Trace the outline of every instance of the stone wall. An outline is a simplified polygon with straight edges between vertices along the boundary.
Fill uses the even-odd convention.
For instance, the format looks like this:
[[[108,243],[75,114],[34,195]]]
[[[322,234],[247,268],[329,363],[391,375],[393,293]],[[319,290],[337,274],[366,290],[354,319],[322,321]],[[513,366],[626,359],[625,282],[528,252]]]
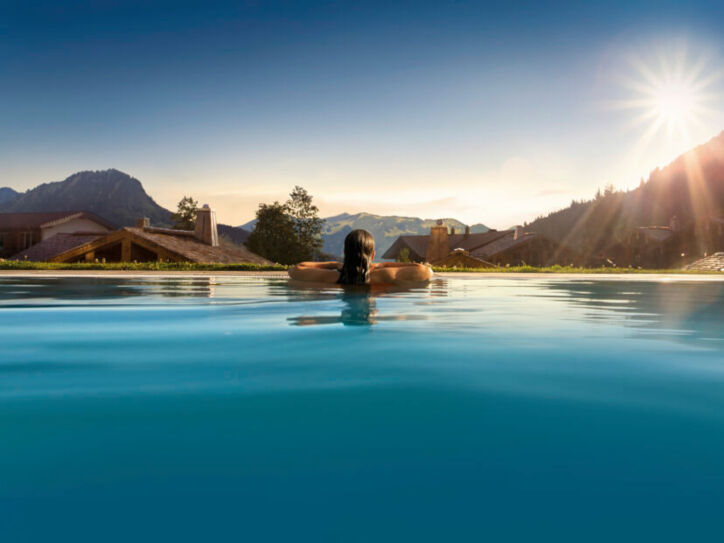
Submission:
[[[718,252],[696,261],[684,268],[688,270],[694,270],[718,272],[724,272],[724,252]]]

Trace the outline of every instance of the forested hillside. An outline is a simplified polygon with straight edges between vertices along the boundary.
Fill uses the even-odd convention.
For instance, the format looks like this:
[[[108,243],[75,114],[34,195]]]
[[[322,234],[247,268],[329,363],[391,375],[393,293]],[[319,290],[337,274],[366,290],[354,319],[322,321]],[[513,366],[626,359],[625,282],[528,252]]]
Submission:
[[[709,217],[721,216],[724,212],[724,131],[719,136],[679,157],[666,167],[654,170],[646,181],[634,190],[626,191],[616,191],[610,186],[590,201],[574,202],[568,207],[539,218],[526,225],[526,229],[569,244],[573,247],[590,254],[609,244],[620,241],[627,231],[640,226],[667,226],[673,215],[677,217],[681,225],[686,226]]]

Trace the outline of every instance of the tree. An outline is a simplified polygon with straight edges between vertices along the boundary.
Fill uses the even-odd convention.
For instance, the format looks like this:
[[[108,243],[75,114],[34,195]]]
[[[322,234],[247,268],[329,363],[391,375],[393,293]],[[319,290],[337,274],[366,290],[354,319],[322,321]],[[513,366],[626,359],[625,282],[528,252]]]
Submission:
[[[198,202],[191,197],[184,196],[179,202],[177,208],[177,212],[172,215],[174,227],[178,229],[189,230],[193,230],[195,227]]]
[[[299,260],[311,260],[318,254],[322,247],[323,242],[321,234],[324,221],[318,217],[318,207],[312,203],[312,196],[303,188],[299,186],[295,186],[293,191],[290,193],[290,197],[285,204],[287,214],[292,220],[298,243]]]
[[[283,264],[293,264],[300,261],[299,254],[299,245],[294,222],[288,214],[286,205],[275,202],[271,204],[260,204],[256,214],[257,223],[246,243],[248,249],[272,261]]]
[[[254,252],[270,260],[283,264],[292,264],[305,260],[311,260],[319,255],[323,243],[321,232],[324,221],[318,217],[318,209],[312,202],[312,197],[303,187],[295,186],[288,199],[283,205],[276,201],[272,204],[260,204],[256,217],[256,226],[246,243],[247,247]]]

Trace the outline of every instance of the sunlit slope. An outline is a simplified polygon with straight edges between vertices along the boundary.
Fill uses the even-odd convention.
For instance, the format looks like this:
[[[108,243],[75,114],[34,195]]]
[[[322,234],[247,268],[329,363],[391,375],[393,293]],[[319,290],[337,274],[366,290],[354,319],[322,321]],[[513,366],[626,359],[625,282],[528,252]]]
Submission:
[[[628,191],[608,191],[589,201],[575,202],[566,208],[536,219],[527,228],[559,241],[564,241],[575,247],[593,251],[622,237],[633,228],[641,226],[667,226],[674,215],[684,227],[711,217],[721,217],[724,213],[724,131],[720,135],[682,155],[665,167],[655,169],[650,175],[648,180],[635,189]]]

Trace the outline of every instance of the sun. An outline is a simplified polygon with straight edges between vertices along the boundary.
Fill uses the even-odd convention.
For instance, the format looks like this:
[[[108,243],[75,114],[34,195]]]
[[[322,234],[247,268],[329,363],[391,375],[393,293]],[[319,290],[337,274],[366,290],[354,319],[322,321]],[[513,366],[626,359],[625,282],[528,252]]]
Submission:
[[[669,82],[654,91],[652,98],[652,106],[655,110],[661,123],[665,123],[685,129],[687,123],[694,119],[701,102],[693,87],[683,82]]]
[[[717,111],[710,106],[717,103],[719,97],[711,92],[721,72],[712,68],[705,57],[691,62],[683,48],[671,56],[659,55],[655,62],[645,62],[637,58],[628,60],[635,71],[621,81],[627,90],[629,97],[614,103],[614,108],[632,110],[633,114],[629,122],[631,127],[645,127],[639,143],[645,147],[658,133],[667,132],[670,141],[675,138],[684,142],[691,139],[691,131],[696,128],[703,128],[708,117],[716,116]]]

